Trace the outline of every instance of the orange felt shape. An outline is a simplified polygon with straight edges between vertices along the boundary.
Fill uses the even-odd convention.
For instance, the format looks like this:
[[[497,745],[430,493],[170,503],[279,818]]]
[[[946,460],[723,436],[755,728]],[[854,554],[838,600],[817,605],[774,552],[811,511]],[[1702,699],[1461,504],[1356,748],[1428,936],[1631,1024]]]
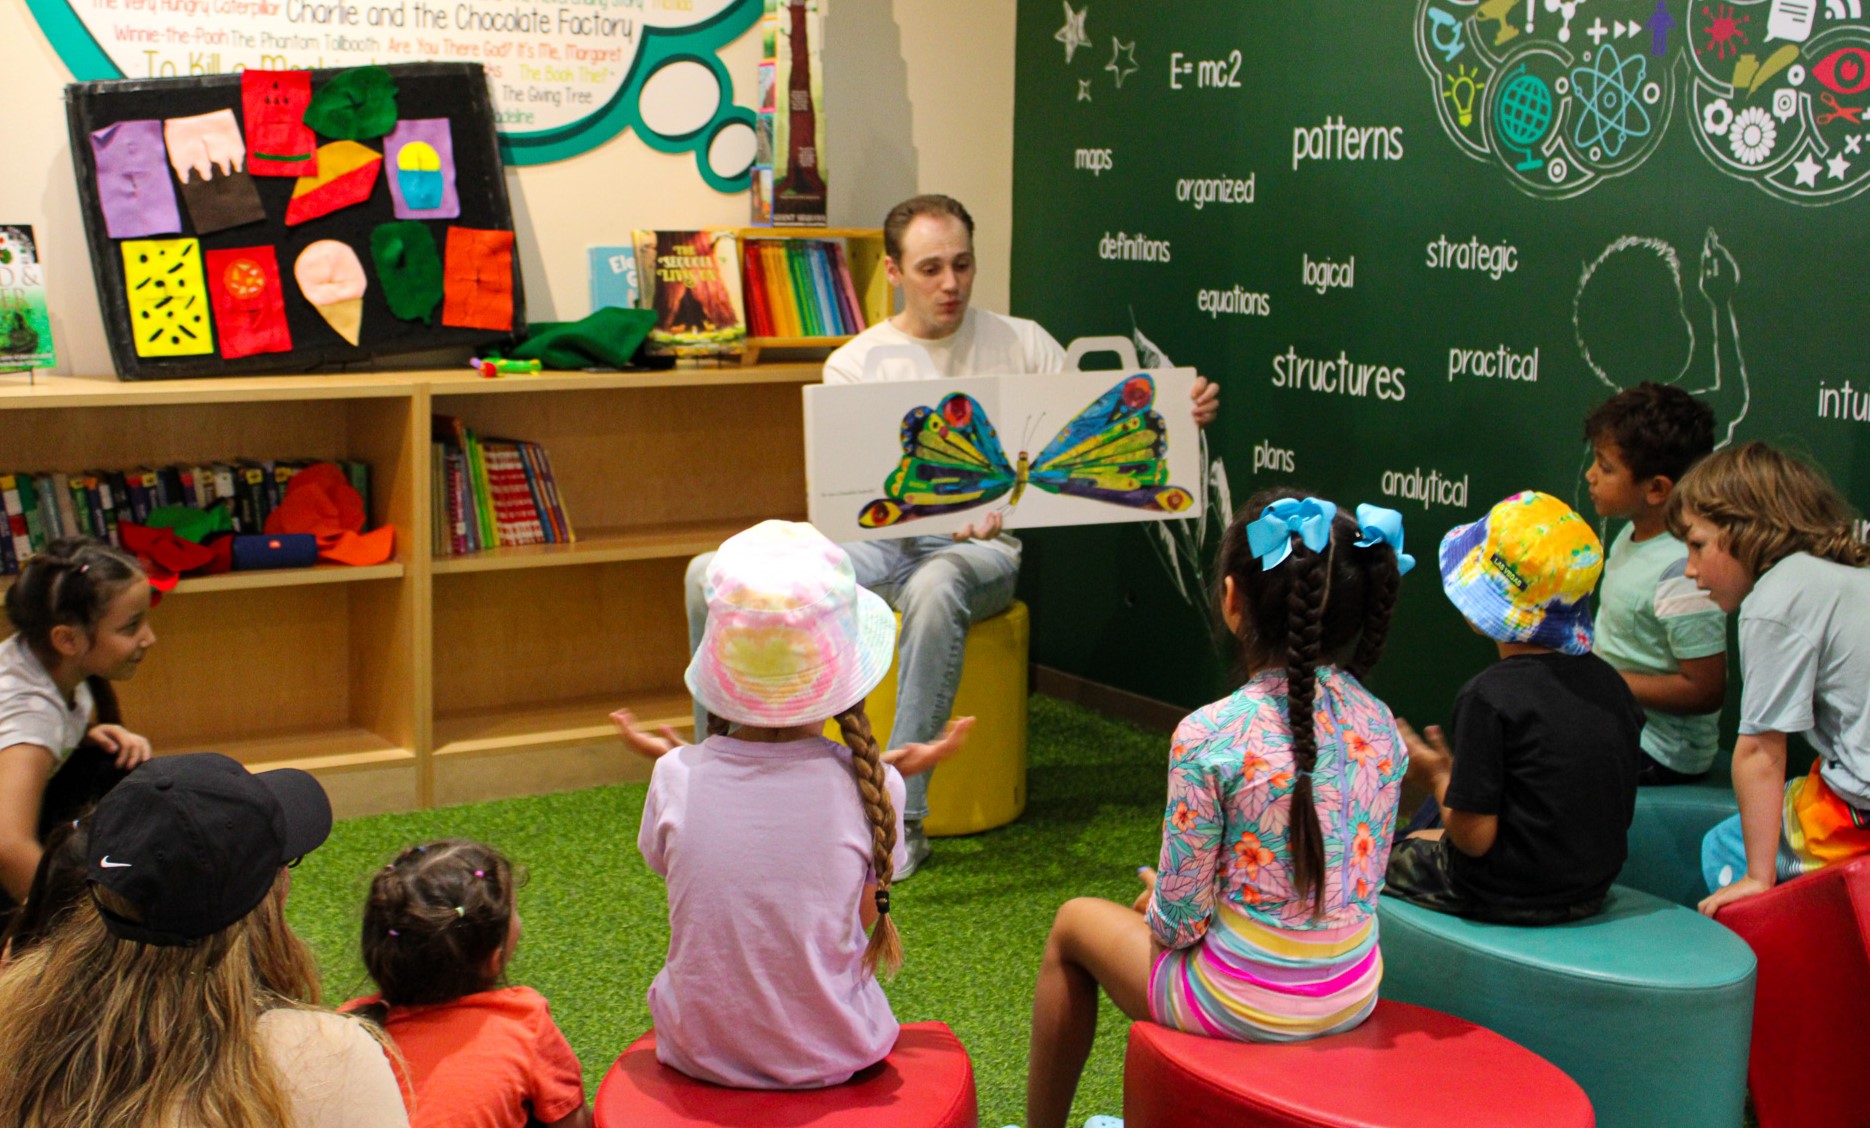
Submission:
[[[511,331],[513,323],[513,257],[514,232],[452,227],[448,228],[444,264],[444,298],[442,322],[446,326]]]
[[[381,154],[353,141],[336,141],[317,149],[317,173],[297,179],[284,216],[288,226],[300,224],[352,205],[364,202],[369,198],[382,163]]]
[[[268,516],[263,530],[269,534],[305,533],[317,536],[320,557],[334,562],[356,566],[376,564],[389,559],[394,551],[394,528],[388,525],[366,534],[360,532],[366,521],[361,495],[351,486],[342,469],[333,463],[321,463],[297,472],[289,482],[282,503]]]

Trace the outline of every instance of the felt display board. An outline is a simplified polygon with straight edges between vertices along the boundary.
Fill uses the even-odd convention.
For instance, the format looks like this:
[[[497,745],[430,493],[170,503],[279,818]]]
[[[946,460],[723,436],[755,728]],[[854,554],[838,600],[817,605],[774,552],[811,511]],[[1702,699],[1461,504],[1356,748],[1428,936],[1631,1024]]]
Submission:
[[[125,380],[317,371],[397,353],[487,344],[525,335],[523,291],[512,241],[513,226],[484,69],[480,64],[420,63],[391,65],[399,133],[349,142],[318,133],[322,174],[364,161],[350,182],[361,201],[289,226],[304,201],[294,201],[296,177],[253,175],[249,194],[239,178],[209,177],[219,195],[189,197],[200,185],[183,185],[168,171],[178,223],[166,232],[123,238],[122,218],[140,208],[165,211],[161,180],[110,178],[101,194],[93,133],[126,122],[112,137],[127,165],[168,169],[162,122],[225,110],[245,126],[241,74],[81,83],[67,86],[67,113],[80,202],[114,364]],[[400,215],[432,235],[437,262],[411,255],[411,274],[448,275],[447,301],[435,300],[429,321],[381,277],[372,237]],[[329,239],[355,255],[365,286],[359,305],[342,285],[320,296],[330,317],[309,301],[295,272],[302,250]],[[136,332],[153,338],[155,322],[180,305],[189,308],[190,323],[139,353]],[[421,183],[438,153],[445,170],[451,151],[454,175],[440,194]],[[276,286],[284,307],[242,314],[241,301]],[[510,329],[495,296],[493,316],[472,293],[499,293],[511,287]],[[179,298],[158,309],[146,277],[160,277]],[[204,233],[199,224],[206,215],[238,220],[256,214],[259,220]],[[398,179],[399,143],[416,140],[427,145],[400,163],[409,176]],[[313,97],[342,70],[309,71]],[[346,253],[339,249],[326,267],[344,278]],[[246,168],[256,167],[251,132],[244,129]],[[408,211],[410,202],[429,203],[437,219]],[[291,129],[278,129],[272,136],[288,149]],[[447,129],[414,123],[445,118]],[[205,307],[211,328],[193,320]],[[248,320],[233,334],[236,314]]]
[[[1435,560],[1441,534],[1524,487],[1555,493],[1595,520],[1584,485],[1583,417],[1617,388],[1653,378],[1697,391],[1716,412],[1718,441],[1764,439],[1814,456],[1861,511],[1870,500],[1870,378],[1861,326],[1870,286],[1864,253],[1870,213],[1870,24],[1857,3],[1671,0],[1412,0],[1365,4],[1125,0],[1018,3],[1012,308],[1060,337],[1135,332],[1223,386],[1221,417],[1209,431],[1212,479],[1240,503],[1261,488],[1296,483],[1351,507],[1364,501],[1400,509],[1418,568],[1407,578],[1377,691],[1418,724],[1444,721],[1454,692],[1493,655],[1441,594]],[[1023,589],[1035,607],[1034,660],[1136,693],[1192,706],[1220,695],[1228,658],[1208,644],[1204,587],[1220,521],[1198,546],[1134,527],[1043,530],[1028,535]]]

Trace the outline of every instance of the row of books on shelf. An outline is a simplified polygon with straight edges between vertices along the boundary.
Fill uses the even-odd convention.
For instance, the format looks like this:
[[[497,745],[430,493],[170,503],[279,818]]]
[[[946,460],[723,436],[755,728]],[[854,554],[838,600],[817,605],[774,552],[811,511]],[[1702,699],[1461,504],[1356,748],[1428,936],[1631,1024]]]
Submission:
[[[634,231],[632,246],[596,246],[588,249],[593,310],[610,306],[654,310],[657,319],[648,336],[646,351],[652,355],[691,356],[734,354],[744,350],[746,338],[844,337],[864,331],[867,322],[843,241],[836,239],[748,239],[743,248],[732,230],[707,229],[691,231]]]
[[[850,336],[863,331],[867,326],[841,240],[774,240],[748,239],[744,251],[747,309],[750,334],[762,337]]]
[[[431,455],[432,506],[434,515],[433,548],[436,555],[458,555],[499,547],[570,543],[577,539],[565,512],[547,451],[537,443],[480,435],[454,416],[433,416]]]
[[[20,472],[0,474],[0,497],[4,503],[7,535],[0,536],[0,575],[16,575],[22,562],[62,537],[90,536],[121,547],[120,523],[147,524],[152,511],[170,505],[206,510],[218,506],[226,508],[235,533],[261,533],[267,518],[280,503],[293,476],[319,460],[238,460],[189,465],[69,472]],[[360,461],[337,461],[364,500],[365,513],[369,513],[370,465]]]

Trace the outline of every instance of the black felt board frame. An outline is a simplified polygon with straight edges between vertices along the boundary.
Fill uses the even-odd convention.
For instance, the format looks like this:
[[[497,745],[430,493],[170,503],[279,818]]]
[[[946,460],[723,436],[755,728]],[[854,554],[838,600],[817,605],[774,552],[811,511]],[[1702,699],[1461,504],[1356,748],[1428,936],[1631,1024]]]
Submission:
[[[244,131],[239,73],[208,76],[77,83],[66,87],[67,114],[80,203],[113,362],[121,378],[139,380],[332,370],[393,354],[505,342],[525,336],[524,302],[517,245],[513,253],[513,329],[508,332],[442,326],[440,302],[432,324],[399,320],[390,312],[370,254],[369,237],[378,224],[395,221],[392,197],[381,169],[366,201],[295,226],[284,224],[295,178],[254,176],[267,220],[202,236],[195,232],[176,184],[183,231],[151,239],[197,237],[203,251],[261,245],[275,247],[293,349],[229,360],[215,352],[189,357],[155,358],[138,356],[133,339],[119,241],[108,236],[98,196],[90,133],[120,121],[173,118],[232,108]],[[447,220],[423,220],[445,262],[448,226],[512,231],[513,225],[484,68],[476,63],[388,64],[397,86],[398,119],[445,118],[450,121],[461,214]],[[292,270],[301,249],[320,239],[339,239],[355,250],[368,278],[359,344],[354,347],[337,334],[300,293]],[[314,95],[338,69],[311,70]],[[361,142],[382,153],[383,137]],[[334,139],[319,134],[320,145]]]

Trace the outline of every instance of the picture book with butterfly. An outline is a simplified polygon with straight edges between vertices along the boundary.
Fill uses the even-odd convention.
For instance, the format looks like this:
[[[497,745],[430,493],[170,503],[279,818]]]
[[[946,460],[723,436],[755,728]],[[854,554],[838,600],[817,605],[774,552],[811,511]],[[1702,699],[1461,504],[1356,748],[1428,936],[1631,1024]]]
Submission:
[[[1197,374],[1191,369],[1129,369],[805,387],[808,511],[812,523],[835,541],[951,533],[998,511],[1009,529],[1197,518],[1204,503],[1199,439],[1188,397]]]
[[[657,313],[656,325],[648,333],[645,349],[651,355],[686,357],[736,355],[743,351],[746,331],[737,240],[732,230],[634,231],[640,305]]]

